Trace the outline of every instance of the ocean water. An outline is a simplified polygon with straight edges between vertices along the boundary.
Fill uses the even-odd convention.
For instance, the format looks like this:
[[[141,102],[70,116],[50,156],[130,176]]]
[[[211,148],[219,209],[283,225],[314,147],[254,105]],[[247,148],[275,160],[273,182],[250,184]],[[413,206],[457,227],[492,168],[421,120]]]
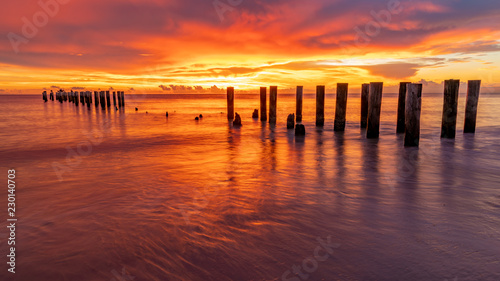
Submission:
[[[315,95],[305,94],[303,122],[308,135],[297,139],[286,127],[286,117],[296,109],[294,95],[278,95],[278,123],[274,126],[251,119],[252,110],[259,107],[258,95],[235,94],[236,111],[242,116],[243,126],[235,129],[227,122],[225,95],[126,95],[126,107],[117,111],[66,103],[43,102],[41,96],[0,96],[0,146],[1,172],[6,180],[8,169],[16,169],[16,274],[7,273],[7,230],[4,222],[0,232],[1,269],[0,280],[54,281],[109,280],[418,280],[500,280],[500,94],[483,94],[480,98],[476,134],[462,134],[465,96],[460,96],[456,140],[440,140],[442,94],[423,94],[420,148],[403,148],[403,135],[395,135],[397,95],[385,94],[382,101],[381,134],[379,140],[367,140],[359,126],[359,94],[351,93],[348,100],[346,133],[333,133],[335,96],[327,93],[325,127],[315,128]],[[7,218],[7,185],[1,191],[2,217]],[[203,114],[203,119],[195,121],[197,114]]]

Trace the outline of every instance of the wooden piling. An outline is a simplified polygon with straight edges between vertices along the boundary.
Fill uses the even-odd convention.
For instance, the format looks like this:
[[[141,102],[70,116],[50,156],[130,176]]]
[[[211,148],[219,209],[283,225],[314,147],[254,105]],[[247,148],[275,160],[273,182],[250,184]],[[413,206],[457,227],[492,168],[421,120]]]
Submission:
[[[481,80],[469,80],[468,85],[466,105],[465,119],[464,126],[464,133],[475,133],[476,125],[477,110],[479,94],[480,94]]]
[[[47,92],[45,91],[43,91],[42,96],[43,99],[46,103],[48,101],[47,96]]]
[[[324,124],[324,111],[325,91],[325,86],[317,86],[316,95],[316,126],[323,126]]]
[[[79,106],[79,101],[78,92],[73,92],[75,93],[72,93],[73,98],[73,102],[74,102],[76,106]]]
[[[383,87],[383,82],[370,82],[369,95],[368,109],[367,128],[367,138],[379,138],[380,120],[381,107]]]
[[[444,98],[443,109],[442,123],[441,138],[455,138],[456,132],[457,113],[458,107],[458,99],[460,80],[445,80]]]
[[[367,126],[368,110],[368,106],[369,92],[370,84],[362,84],[361,99],[361,116],[360,127],[362,128],[366,128]]]
[[[54,101],[54,95],[52,90],[51,89],[50,96],[50,100],[53,101]]]
[[[110,107],[111,106],[110,93],[109,91],[106,91],[106,95],[107,107]]]
[[[269,111],[269,123],[272,124],[276,124],[277,114],[277,91],[278,87],[276,86],[271,86],[270,88],[270,92]]]
[[[98,107],[99,103],[98,92],[96,91],[94,91],[94,95],[95,107]]]
[[[348,92],[348,83],[338,83],[337,86],[336,107],[334,125],[334,131],[345,131],[346,119],[346,111]]]
[[[405,87],[407,91],[405,97],[405,129],[404,146],[419,146],[420,128],[421,104],[422,84],[418,84],[406,83]]]
[[[303,86],[297,86],[296,91],[296,122],[302,122],[302,118],[303,100]]]
[[[267,87],[260,87],[260,120],[263,121],[267,121]]]
[[[117,105],[116,100],[116,93],[117,92],[113,91],[113,104],[116,108],[116,103]]]
[[[125,107],[125,100],[124,91],[121,91],[121,97],[122,107]]]
[[[105,99],[105,93],[104,91],[100,91],[99,96],[100,94],[100,100],[101,108],[104,110],[106,108]]]
[[[407,88],[408,85],[412,83],[409,82],[401,82],[400,85],[399,90],[398,103],[397,120],[397,124],[396,133],[404,133],[405,131],[405,112],[406,102]]]
[[[231,121],[235,120],[234,119],[234,87],[227,87],[227,119]]]

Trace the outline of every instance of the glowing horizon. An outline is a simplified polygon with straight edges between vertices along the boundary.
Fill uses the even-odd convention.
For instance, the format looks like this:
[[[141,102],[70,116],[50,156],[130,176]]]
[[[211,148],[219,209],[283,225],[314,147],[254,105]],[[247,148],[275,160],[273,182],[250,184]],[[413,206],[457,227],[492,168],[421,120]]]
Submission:
[[[33,0],[4,3],[7,14],[2,18],[2,37],[0,45],[0,93],[31,93],[52,87],[92,89],[107,88],[135,89],[150,92],[217,91],[228,86],[243,90],[257,89],[261,86],[277,85],[283,89],[290,89],[300,84],[309,89],[321,84],[333,89],[338,82],[350,83],[354,89],[369,81],[382,81],[391,87],[402,81],[422,82],[429,88],[440,88],[443,80],[454,78],[463,81],[481,79],[484,87],[499,88],[500,82],[500,6],[488,1],[471,2],[446,0],[435,3],[428,1],[367,1],[320,0],[308,1],[191,1],[187,3],[178,0],[118,1],[43,0],[39,3]]]

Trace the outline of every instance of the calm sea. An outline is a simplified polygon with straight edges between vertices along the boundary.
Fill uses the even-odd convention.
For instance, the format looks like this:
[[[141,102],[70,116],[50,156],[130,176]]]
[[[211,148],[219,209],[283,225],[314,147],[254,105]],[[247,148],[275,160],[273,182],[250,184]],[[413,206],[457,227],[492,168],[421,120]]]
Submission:
[[[465,95],[460,97],[456,140],[440,140],[442,94],[423,94],[420,149],[403,148],[403,135],[395,135],[397,97],[389,94],[383,96],[380,140],[367,140],[359,126],[359,94],[352,93],[348,100],[346,133],[333,133],[334,95],[327,95],[325,127],[315,128],[315,95],[305,95],[304,110],[305,138],[297,138],[286,127],[286,117],[296,109],[294,95],[278,95],[278,124],[274,127],[251,119],[252,110],[259,107],[258,95],[236,95],[236,111],[242,116],[243,126],[237,130],[227,123],[225,95],[126,95],[126,108],[118,111],[50,102],[44,103],[41,96],[0,96],[0,157],[5,186],[0,187],[2,227],[0,233],[1,266],[0,280],[53,281],[103,280],[107,281],[180,280],[500,280],[500,95],[484,94],[480,97],[476,135],[462,135]],[[7,272],[7,169],[16,169],[16,216],[16,275]],[[204,115],[200,121],[193,120],[199,113]]]

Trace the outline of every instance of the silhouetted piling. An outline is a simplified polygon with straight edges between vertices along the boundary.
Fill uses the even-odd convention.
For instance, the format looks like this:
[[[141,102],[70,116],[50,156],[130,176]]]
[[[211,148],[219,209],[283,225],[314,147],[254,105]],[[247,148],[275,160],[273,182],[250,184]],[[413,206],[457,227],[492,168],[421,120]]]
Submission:
[[[325,86],[317,86],[316,95],[316,126],[323,126],[324,124],[324,112],[325,92]]]
[[[479,94],[480,94],[481,80],[469,80],[468,85],[466,105],[465,119],[464,128],[464,133],[475,133],[478,102]]]
[[[96,91],[94,91],[94,95],[95,107],[98,107],[99,103],[98,92]]]
[[[260,87],[260,120],[263,121],[267,121],[267,87]]]
[[[420,128],[421,102],[422,88],[422,84],[418,84],[406,83],[405,87],[407,91],[405,99],[405,126],[404,133],[405,131],[404,144],[406,146],[419,146]]]
[[[53,101],[54,101],[54,94],[52,90],[51,89],[50,96],[50,100]]]
[[[47,97],[47,93],[48,92],[44,91],[43,90],[42,97],[45,103],[46,102],[48,101]]]
[[[234,121],[234,87],[227,87],[227,119],[232,121],[233,119]]]
[[[296,91],[296,122],[302,122],[302,118],[303,100],[303,86],[297,86]]]
[[[368,110],[368,106],[369,92],[370,84],[362,84],[361,97],[361,116],[360,127],[362,128],[366,128],[367,126]]]
[[[119,91],[117,91],[117,95],[118,107],[121,107],[122,104],[121,99],[121,92]]]
[[[116,93],[117,92],[113,91],[113,104],[116,108],[117,103],[116,100]]]
[[[270,93],[269,112],[269,123],[272,124],[276,124],[277,114],[277,91],[278,87],[276,86],[271,86],[270,89]]]
[[[336,107],[334,125],[334,131],[345,131],[346,121],[346,112],[348,92],[348,83],[338,83],[337,86]]]
[[[121,91],[121,99],[122,107],[125,107],[125,100],[124,91]]]
[[[295,125],[295,114],[289,114],[287,118],[287,129],[294,129]]]
[[[259,118],[259,114],[258,109],[254,109],[254,110],[252,114],[252,119],[257,119]]]
[[[456,132],[456,128],[458,105],[458,99],[460,80],[445,80],[444,98],[443,111],[442,123],[441,138],[455,138]]]
[[[110,107],[111,106],[110,93],[109,91],[106,91],[106,95],[107,107]]]
[[[237,113],[235,113],[235,117],[233,122],[233,126],[236,127],[240,127],[242,126],[241,119],[240,115]]]
[[[404,133],[405,131],[405,113],[407,89],[407,86],[412,83],[406,82],[400,82],[398,101],[397,120],[397,124],[396,133]]]
[[[79,106],[79,101],[78,92],[74,92],[73,95],[73,100],[76,106]]]
[[[105,92],[104,91],[100,91],[99,96],[100,94],[100,101],[101,107],[104,111],[106,107],[105,95]]]
[[[295,136],[305,136],[306,132],[305,130],[305,126],[302,124],[297,124],[295,128]]]
[[[381,106],[383,87],[383,82],[370,82],[369,98],[368,107],[367,130],[367,138],[379,138],[380,120]]]

